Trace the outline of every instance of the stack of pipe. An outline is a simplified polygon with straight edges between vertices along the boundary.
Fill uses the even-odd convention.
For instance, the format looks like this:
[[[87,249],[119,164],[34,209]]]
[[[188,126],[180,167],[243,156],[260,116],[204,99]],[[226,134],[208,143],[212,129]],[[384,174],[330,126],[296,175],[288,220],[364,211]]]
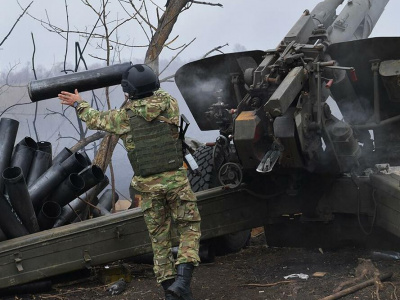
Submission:
[[[92,211],[93,217],[97,217],[102,216],[109,215],[114,203],[120,198],[116,192],[114,192],[114,200],[113,198],[113,194],[112,189],[107,189],[102,195],[99,199],[98,204],[94,207]]]
[[[35,142],[31,137],[25,137],[15,145],[19,122],[12,119],[0,118],[0,135],[2,139],[0,147],[0,241],[15,238],[70,223],[77,219],[82,220],[86,219],[89,208],[99,205],[97,211],[102,211],[96,215],[108,215],[113,196],[107,190],[101,198],[101,205],[97,197],[110,182],[100,167],[93,165],[86,152],[82,151],[73,153],[70,149],[64,147],[53,159],[52,147],[51,143],[44,141]],[[114,200],[118,200],[118,195],[114,195]]]

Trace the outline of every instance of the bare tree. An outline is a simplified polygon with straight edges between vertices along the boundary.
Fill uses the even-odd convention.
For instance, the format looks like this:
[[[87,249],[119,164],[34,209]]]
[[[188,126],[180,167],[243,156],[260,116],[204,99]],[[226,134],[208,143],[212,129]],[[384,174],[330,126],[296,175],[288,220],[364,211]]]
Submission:
[[[119,4],[126,14],[114,20],[110,20],[109,8],[109,0],[100,0],[100,6],[95,7],[93,1],[81,0],[83,5],[96,15],[97,21],[91,28],[79,29],[71,29],[69,19],[68,4],[65,0],[65,16],[67,25],[65,29],[54,24],[48,16],[46,20],[39,19],[34,16],[29,15],[38,21],[50,32],[55,33],[65,40],[66,45],[64,58],[66,62],[68,55],[68,46],[73,35],[86,39],[81,55],[88,51],[88,45],[95,45],[96,48],[105,50],[101,56],[90,53],[88,55],[97,59],[108,65],[120,61],[121,51],[126,48],[148,47],[143,61],[159,73],[166,70],[159,71],[159,56],[165,47],[178,53],[171,60],[171,62],[194,41],[175,46],[178,41],[177,36],[169,40],[171,33],[181,13],[190,8],[195,4],[223,6],[219,4],[182,0],[169,1],[164,9],[150,0],[142,0],[138,5],[132,0],[119,0]],[[90,137],[80,134],[80,139],[72,149],[76,150],[81,149],[96,139],[103,138],[92,163],[101,167],[104,171],[110,166],[111,180],[112,184],[114,180],[111,158],[119,137],[113,135],[96,133]],[[118,31],[128,27],[134,32],[134,30],[141,31],[147,39],[147,45],[137,45],[126,41],[122,41]],[[107,108],[111,108],[109,89],[106,88],[105,93]],[[68,71],[64,62],[64,72]]]

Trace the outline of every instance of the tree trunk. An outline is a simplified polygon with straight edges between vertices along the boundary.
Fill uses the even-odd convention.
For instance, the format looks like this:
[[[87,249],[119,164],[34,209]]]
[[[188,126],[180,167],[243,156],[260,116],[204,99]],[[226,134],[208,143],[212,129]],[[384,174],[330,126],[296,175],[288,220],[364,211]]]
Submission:
[[[145,62],[148,65],[156,72],[158,73],[159,69],[158,62],[158,58],[163,49],[164,45],[168,38],[182,10],[188,2],[188,0],[173,0],[175,1],[170,1],[164,13],[160,19],[158,25],[158,27],[150,42],[149,48],[146,53]]]
[[[105,136],[101,143],[97,154],[93,161],[93,164],[98,166],[105,172],[111,160],[112,155],[115,147],[117,144],[119,138],[115,135],[109,134]]]

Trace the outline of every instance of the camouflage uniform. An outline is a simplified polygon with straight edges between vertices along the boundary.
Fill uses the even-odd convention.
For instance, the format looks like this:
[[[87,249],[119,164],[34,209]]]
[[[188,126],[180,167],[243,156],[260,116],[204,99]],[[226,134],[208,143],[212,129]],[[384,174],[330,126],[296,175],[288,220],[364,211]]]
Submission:
[[[197,266],[200,260],[198,255],[200,235],[200,216],[197,206],[197,200],[191,189],[186,173],[186,169],[182,167],[177,170],[160,173],[145,177],[134,176],[131,183],[131,187],[140,193],[141,205],[151,240],[154,254],[154,271],[158,282],[173,278],[176,273],[174,264],[191,263]],[[118,135],[122,140],[127,150],[133,150],[134,146],[129,126],[129,117],[125,109],[112,110],[101,112],[92,108],[84,101],[78,104],[77,110],[79,117],[86,122],[88,128],[106,131]],[[136,116],[140,116],[149,121],[156,119],[161,113],[177,126],[179,122],[179,108],[176,100],[163,90],[157,90],[153,96],[129,102],[126,108],[131,110]],[[176,225],[180,239],[177,261],[174,261],[171,251],[171,227],[172,219]]]

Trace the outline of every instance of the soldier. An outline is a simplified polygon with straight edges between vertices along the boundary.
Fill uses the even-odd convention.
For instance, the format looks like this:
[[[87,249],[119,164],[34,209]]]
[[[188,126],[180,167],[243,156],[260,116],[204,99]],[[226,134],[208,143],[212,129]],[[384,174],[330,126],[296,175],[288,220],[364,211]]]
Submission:
[[[182,142],[179,138],[178,126],[180,113],[177,101],[165,91],[160,90],[159,78],[148,65],[137,64],[128,69],[123,75],[121,85],[126,97],[130,102],[122,109],[99,111],[94,109],[85,101],[81,97],[77,90],[73,93],[62,91],[58,96],[62,104],[73,106],[77,111],[79,118],[85,122],[88,128],[101,130],[118,135],[122,140],[128,153],[128,157],[134,171],[131,187],[141,198],[141,206],[152,243],[154,258],[154,270],[157,281],[164,288],[166,300],[180,299],[193,300],[190,285],[193,269],[199,264],[200,216],[197,206],[197,200],[190,186],[183,163]],[[176,225],[180,238],[179,247],[176,262],[173,257],[171,250],[171,225],[173,220]]]

